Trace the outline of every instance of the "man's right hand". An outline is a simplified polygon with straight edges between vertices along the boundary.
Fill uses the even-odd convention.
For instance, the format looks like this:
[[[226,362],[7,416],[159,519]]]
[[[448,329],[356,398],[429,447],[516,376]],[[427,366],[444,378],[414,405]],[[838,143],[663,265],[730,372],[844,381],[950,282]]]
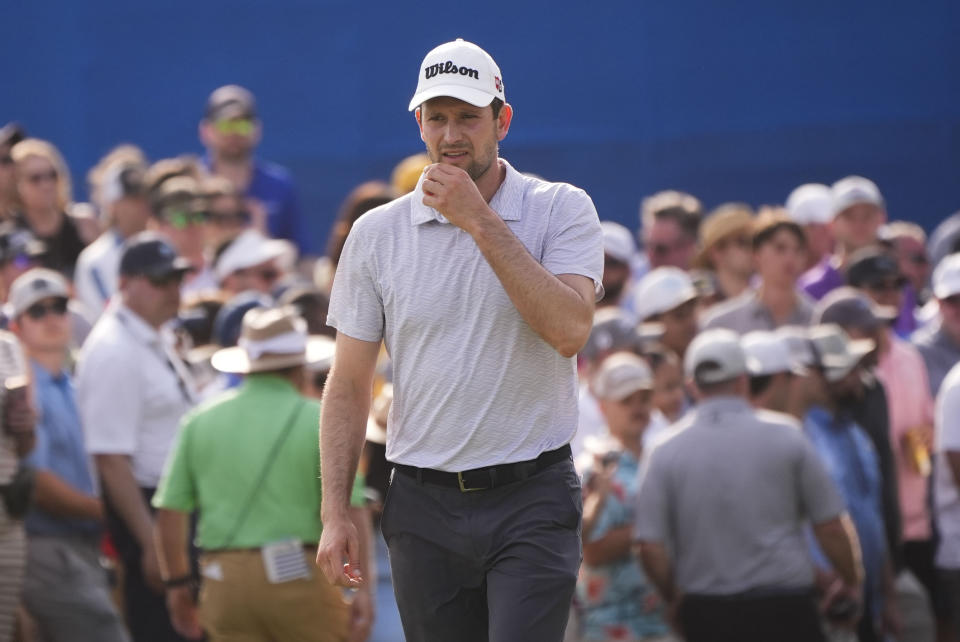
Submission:
[[[359,532],[345,511],[341,517],[324,520],[322,533],[318,548],[316,563],[328,581],[334,585],[352,588],[362,586],[364,581],[360,560],[361,556]]]

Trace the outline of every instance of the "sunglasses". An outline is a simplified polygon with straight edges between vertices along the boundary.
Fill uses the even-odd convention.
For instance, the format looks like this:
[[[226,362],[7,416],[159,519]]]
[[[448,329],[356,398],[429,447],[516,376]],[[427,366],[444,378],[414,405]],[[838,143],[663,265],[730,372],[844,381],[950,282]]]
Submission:
[[[889,292],[901,290],[906,284],[906,279],[901,278],[889,280],[872,282],[865,285],[865,288],[871,290],[879,292]]]
[[[173,284],[179,285],[182,281],[184,277],[184,273],[179,271],[161,275],[148,275],[147,278],[151,285],[157,288],[164,288]]]
[[[50,171],[33,174],[26,177],[27,182],[35,185],[45,181],[52,182],[56,182],[58,179],[58,173],[55,169]]]
[[[752,245],[752,239],[747,236],[740,235],[738,236],[725,238],[717,243],[718,248],[722,250],[731,245],[734,245],[743,249],[751,249]]]
[[[251,222],[252,218],[251,214],[247,211],[242,210],[229,213],[224,213],[210,212],[206,215],[209,222],[215,225],[228,225],[247,224]]]
[[[47,303],[41,302],[34,303],[25,310],[25,314],[30,318],[34,320],[38,320],[42,319],[51,313],[60,318],[66,314],[68,307],[68,299],[58,297]]]
[[[202,225],[207,219],[207,214],[203,212],[180,210],[172,210],[164,213],[163,218],[168,223],[177,230],[181,230],[193,225]]]
[[[228,119],[216,121],[214,125],[217,131],[223,135],[235,135],[247,137],[251,135],[255,129],[255,125],[253,121],[249,119]]]

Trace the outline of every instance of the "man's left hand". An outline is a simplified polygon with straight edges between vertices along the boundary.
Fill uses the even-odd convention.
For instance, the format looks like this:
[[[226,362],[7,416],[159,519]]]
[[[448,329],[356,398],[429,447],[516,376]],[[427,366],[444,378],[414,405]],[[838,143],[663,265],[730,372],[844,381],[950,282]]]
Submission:
[[[350,642],[364,642],[368,639],[372,629],[374,618],[374,613],[373,598],[368,590],[358,590],[352,597],[350,609],[350,629],[349,638]]]
[[[179,586],[168,590],[166,597],[167,605],[173,627],[181,635],[190,639],[202,639],[203,631],[200,625],[197,606],[190,586]]]
[[[476,184],[464,170],[454,166],[445,164],[435,164],[427,167],[422,185],[424,193],[423,203],[439,212],[451,223],[468,231],[471,224],[490,210]]]

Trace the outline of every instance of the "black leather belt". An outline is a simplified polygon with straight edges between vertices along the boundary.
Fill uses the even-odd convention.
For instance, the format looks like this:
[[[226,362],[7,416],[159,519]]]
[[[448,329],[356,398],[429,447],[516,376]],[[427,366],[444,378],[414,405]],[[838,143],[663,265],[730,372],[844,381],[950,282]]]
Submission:
[[[456,473],[398,464],[393,465],[396,471],[410,477],[415,478],[418,482],[457,488],[463,492],[487,490],[524,480],[552,465],[570,457],[571,449],[568,444],[557,449],[541,453],[536,459],[520,462],[478,468]]]

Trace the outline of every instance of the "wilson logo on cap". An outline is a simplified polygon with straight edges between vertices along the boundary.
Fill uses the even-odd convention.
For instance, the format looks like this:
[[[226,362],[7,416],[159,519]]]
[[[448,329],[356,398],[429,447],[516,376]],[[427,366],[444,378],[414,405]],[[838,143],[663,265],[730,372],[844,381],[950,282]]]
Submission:
[[[464,66],[458,66],[449,60],[444,63],[440,63],[427,66],[424,70],[425,75],[425,79],[429,79],[441,74],[457,74],[474,78],[479,80],[479,74],[478,70],[469,68]]]

